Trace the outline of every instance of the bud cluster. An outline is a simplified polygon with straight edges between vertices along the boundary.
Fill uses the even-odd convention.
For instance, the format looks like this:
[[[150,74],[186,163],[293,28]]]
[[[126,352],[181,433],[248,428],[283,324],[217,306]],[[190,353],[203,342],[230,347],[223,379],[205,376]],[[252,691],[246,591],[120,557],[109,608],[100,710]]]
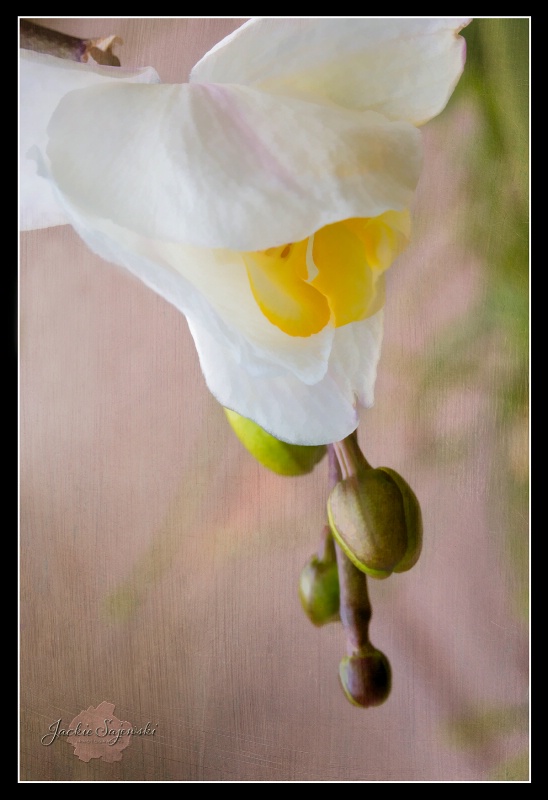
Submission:
[[[387,657],[372,645],[369,639],[371,609],[367,587],[367,576],[379,579],[385,579],[394,572],[402,572],[411,568],[419,558],[422,544],[422,518],[419,502],[406,481],[395,471],[386,467],[372,468],[359,448],[356,433],[328,447],[331,487],[327,505],[328,526],[324,529],[322,545],[318,554],[311,557],[300,575],[299,592],[302,606],[310,620],[317,626],[340,620],[344,627],[349,654],[340,661],[339,676],[345,696],[354,706],[365,707],[380,705],[388,698],[391,687],[391,670]]]

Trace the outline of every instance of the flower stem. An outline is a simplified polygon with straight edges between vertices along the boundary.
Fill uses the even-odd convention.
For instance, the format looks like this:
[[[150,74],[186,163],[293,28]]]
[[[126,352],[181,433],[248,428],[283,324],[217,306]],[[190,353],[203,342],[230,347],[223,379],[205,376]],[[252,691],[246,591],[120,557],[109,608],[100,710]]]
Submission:
[[[340,475],[344,479],[357,475],[365,469],[371,469],[371,465],[367,461],[359,446],[357,438],[357,430],[341,441],[333,443],[332,447],[337,459],[340,469]]]
[[[336,442],[328,445],[328,487],[330,492],[341,479],[342,475],[341,468],[338,456],[338,451],[337,449],[340,443]]]
[[[336,559],[335,545],[332,533],[329,525],[325,525],[322,532],[322,536],[317,553],[318,560],[324,563],[333,563]]]
[[[340,616],[346,634],[348,654],[352,654],[361,649],[370,646],[369,639],[369,624],[372,612],[368,592],[366,575],[354,566],[337,543],[333,541],[335,549],[337,562],[340,592]],[[328,446],[329,482],[331,490],[341,480],[343,469],[340,463],[346,464],[346,453],[350,450],[351,454],[357,445],[357,437],[356,432],[345,439],[343,443],[339,442]],[[348,442],[349,448],[340,446]]]
[[[369,638],[369,625],[372,613],[367,586],[367,578],[348,558],[335,541],[335,547],[337,560],[340,591],[340,616],[345,632],[347,643],[347,651],[349,655],[366,648],[370,645]]]
[[[112,47],[116,44],[121,44],[122,40],[114,35],[93,39],[82,39],[46,28],[26,20],[20,20],[20,48],[26,49],[82,63],[87,63],[90,57],[101,65],[120,66],[120,61],[112,52]]]

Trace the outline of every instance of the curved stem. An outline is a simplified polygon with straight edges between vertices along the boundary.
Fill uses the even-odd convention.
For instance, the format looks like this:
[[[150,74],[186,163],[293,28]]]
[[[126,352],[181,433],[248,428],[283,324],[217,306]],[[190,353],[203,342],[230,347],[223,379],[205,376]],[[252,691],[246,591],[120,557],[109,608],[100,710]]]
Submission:
[[[335,443],[327,445],[328,457],[328,486],[330,492],[341,479],[342,475],[336,448],[339,443]]]
[[[371,468],[359,446],[357,438],[357,430],[339,442],[333,443],[332,447],[337,459],[340,469],[340,473],[343,479],[358,475],[361,471]]]
[[[335,544],[333,536],[329,525],[325,525],[322,534],[322,538],[317,552],[318,560],[324,563],[333,563],[336,559]]]
[[[335,546],[338,568],[340,592],[340,615],[347,641],[347,650],[350,655],[369,645],[369,625],[372,613],[368,592],[366,575],[356,568],[335,541]]]
[[[369,645],[369,624],[372,613],[368,592],[366,576],[349,560],[338,544],[334,541],[338,570],[340,593],[340,615],[347,641],[347,651],[351,654]],[[342,475],[341,460],[338,454],[347,452],[345,448],[340,448],[341,442],[328,446],[329,479],[330,491],[341,479]],[[348,442],[351,448],[358,447],[356,431],[343,441]]]
[[[43,53],[57,57],[82,63],[86,63],[90,56],[98,63],[103,65],[120,66],[120,61],[111,51],[114,44],[121,43],[121,38],[113,35],[96,39],[83,39],[56,31],[31,22],[23,19],[20,22],[20,48]]]

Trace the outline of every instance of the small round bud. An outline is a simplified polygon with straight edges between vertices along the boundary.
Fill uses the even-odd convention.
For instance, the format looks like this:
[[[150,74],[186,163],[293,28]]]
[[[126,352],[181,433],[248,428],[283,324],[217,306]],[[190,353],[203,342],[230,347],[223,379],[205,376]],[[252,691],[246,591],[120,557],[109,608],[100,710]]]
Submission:
[[[301,572],[299,583],[299,594],[302,606],[309,619],[317,626],[321,626],[330,622],[339,620],[339,581],[336,561],[330,562],[320,561],[317,556],[313,556]]]
[[[225,408],[225,414],[233,430],[241,442],[256,460],[264,466],[278,474],[289,476],[297,476],[311,472],[319,461],[323,458],[327,450],[326,445],[308,446],[290,444],[277,439],[254,422],[230,410]]]
[[[363,708],[380,705],[388,698],[391,688],[391,670],[387,657],[381,652],[371,646],[344,658],[340,661],[339,672],[342,687],[348,700],[354,705]]]

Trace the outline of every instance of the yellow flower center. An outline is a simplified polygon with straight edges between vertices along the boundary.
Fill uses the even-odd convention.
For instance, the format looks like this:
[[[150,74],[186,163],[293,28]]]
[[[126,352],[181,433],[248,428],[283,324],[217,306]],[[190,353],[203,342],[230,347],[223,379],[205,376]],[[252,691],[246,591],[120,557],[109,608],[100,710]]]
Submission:
[[[289,335],[305,337],[321,331],[328,323],[338,327],[367,318],[377,312],[384,303],[384,273],[407,244],[411,225],[408,212],[389,211],[375,218],[352,218],[326,226],[307,239],[262,251],[242,253],[254,298],[268,320]]]

